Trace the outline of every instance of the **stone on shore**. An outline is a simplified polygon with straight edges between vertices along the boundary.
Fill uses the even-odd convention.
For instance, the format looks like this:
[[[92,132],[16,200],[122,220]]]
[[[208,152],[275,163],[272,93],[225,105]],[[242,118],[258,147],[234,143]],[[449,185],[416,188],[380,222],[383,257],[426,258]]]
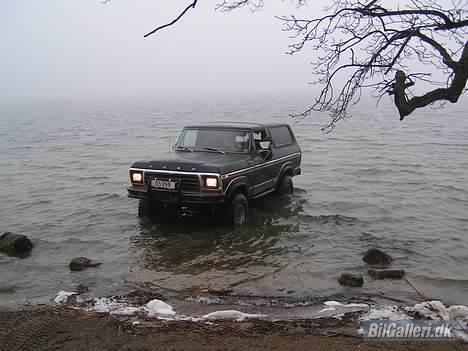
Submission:
[[[20,256],[28,254],[32,250],[33,246],[32,242],[27,236],[19,234],[15,234],[10,232],[4,232],[0,237],[0,251],[13,256]]]
[[[70,270],[75,271],[81,271],[85,268],[90,267],[97,267],[102,264],[85,257],[77,257],[72,259],[69,265]]]
[[[379,268],[387,268],[391,264],[393,260],[391,256],[378,249],[374,248],[370,248],[366,253],[363,258],[363,261],[366,262],[369,266]]]
[[[338,279],[339,284],[344,286],[357,287],[362,287],[364,282],[362,274],[345,272],[341,274],[341,275]]]
[[[400,279],[404,277],[405,273],[405,271],[401,269],[368,269],[368,274],[372,277],[376,279]]]

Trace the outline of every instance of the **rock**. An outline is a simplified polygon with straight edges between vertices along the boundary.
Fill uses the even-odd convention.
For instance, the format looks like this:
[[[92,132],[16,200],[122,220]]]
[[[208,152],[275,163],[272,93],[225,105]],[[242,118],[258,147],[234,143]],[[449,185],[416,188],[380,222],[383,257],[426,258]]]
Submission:
[[[72,259],[69,265],[70,269],[73,271],[80,271],[87,267],[97,267],[102,264],[101,263],[92,261],[91,259],[84,257],[77,257]]]
[[[0,251],[8,254],[9,255],[18,256],[22,256],[28,254],[32,250],[33,246],[32,242],[27,236],[19,234],[15,234],[10,232],[4,232],[0,237]]]
[[[89,292],[89,287],[83,284],[78,284],[76,288],[76,292],[79,294],[81,294]]]
[[[401,269],[368,269],[368,274],[376,279],[400,279],[404,277],[405,273],[405,271]]]
[[[359,287],[363,286],[364,281],[363,278],[362,274],[356,273],[350,273],[346,272],[341,274],[341,275],[338,279],[339,284],[344,286]]]
[[[379,268],[386,268],[391,264],[393,260],[391,256],[385,253],[378,249],[374,248],[370,248],[366,253],[363,258],[363,261],[367,263],[369,266]]]

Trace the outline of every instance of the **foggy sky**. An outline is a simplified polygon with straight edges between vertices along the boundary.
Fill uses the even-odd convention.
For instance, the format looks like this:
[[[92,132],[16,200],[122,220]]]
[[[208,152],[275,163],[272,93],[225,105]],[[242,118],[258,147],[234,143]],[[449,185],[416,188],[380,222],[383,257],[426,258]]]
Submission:
[[[287,1],[267,1],[263,11],[251,13],[247,8],[228,13],[214,11],[216,1],[204,0],[176,25],[146,39],[142,36],[156,26],[170,21],[188,4],[190,0],[152,1],[113,0],[106,6],[95,0],[0,0],[0,28],[2,35],[0,50],[0,100],[108,97],[174,97],[279,94],[285,95],[312,92],[308,82],[313,79],[307,55],[285,55],[290,39],[274,15],[289,15],[297,10]],[[311,2],[304,12],[316,15],[327,4],[324,0]]]

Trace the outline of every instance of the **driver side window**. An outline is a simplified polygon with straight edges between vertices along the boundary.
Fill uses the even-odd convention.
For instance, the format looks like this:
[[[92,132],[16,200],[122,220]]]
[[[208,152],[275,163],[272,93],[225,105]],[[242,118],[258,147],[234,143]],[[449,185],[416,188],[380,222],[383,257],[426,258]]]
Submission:
[[[265,139],[266,135],[265,131],[263,130],[256,130],[258,131],[253,131],[252,133],[254,145],[254,149],[256,153],[259,153],[262,149],[260,145],[260,142]]]

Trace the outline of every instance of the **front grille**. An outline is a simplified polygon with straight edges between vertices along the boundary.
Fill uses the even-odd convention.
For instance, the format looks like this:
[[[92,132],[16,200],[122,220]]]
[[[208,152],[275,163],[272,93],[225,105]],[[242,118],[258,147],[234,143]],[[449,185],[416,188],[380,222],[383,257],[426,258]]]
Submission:
[[[150,188],[150,183],[152,179],[157,179],[165,181],[168,181],[169,179],[178,183],[178,188],[181,192],[190,193],[200,193],[200,180],[198,175],[179,174],[159,173],[151,173],[145,172],[145,184]]]

